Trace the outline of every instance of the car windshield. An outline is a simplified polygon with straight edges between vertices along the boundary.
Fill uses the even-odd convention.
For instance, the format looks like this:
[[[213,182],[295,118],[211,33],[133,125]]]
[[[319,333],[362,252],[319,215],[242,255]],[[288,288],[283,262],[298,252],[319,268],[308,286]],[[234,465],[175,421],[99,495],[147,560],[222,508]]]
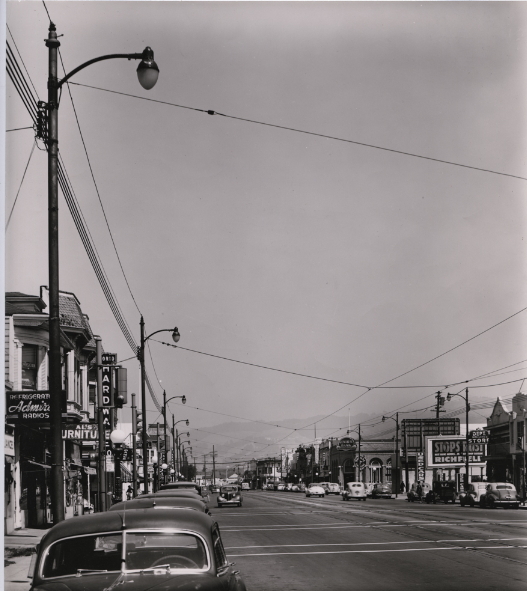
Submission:
[[[174,570],[208,570],[208,559],[203,542],[198,536],[188,533],[157,531],[147,531],[143,532],[125,532],[126,548],[124,560],[124,570],[143,570],[153,568],[162,568]],[[82,536],[60,540],[51,546],[45,558],[42,570],[42,578],[50,578],[121,570],[123,539],[123,533]]]
[[[221,492],[223,493],[228,492],[237,492],[238,490],[236,486],[226,486],[221,488]]]

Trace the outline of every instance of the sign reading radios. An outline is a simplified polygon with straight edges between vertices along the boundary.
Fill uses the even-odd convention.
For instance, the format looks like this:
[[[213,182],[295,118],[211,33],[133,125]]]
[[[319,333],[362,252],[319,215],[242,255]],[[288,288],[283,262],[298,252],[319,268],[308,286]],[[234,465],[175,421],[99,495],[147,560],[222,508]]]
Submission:
[[[51,409],[51,397],[48,390],[42,391],[31,391],[10,391],[6,392],[6,418],[7,422],[35,423],[45,422],[49,422]]]

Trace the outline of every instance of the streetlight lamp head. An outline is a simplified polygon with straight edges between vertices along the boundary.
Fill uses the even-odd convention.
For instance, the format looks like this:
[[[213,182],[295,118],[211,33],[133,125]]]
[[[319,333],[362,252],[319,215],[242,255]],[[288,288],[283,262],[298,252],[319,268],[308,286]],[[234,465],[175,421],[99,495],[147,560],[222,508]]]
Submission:
[[[166,470],[168,467],[169,466],[165,463],[163,463],[161,467],[164,470]]]
[[[382,422],[385,422],[386,418],[384,415],[382,418]]]
[[[452,395],[453,394],[449,393],[447,395],[447,401],[450,401],[452,397]]]
[[[172,334],[172,338],[175,343],[179,342],[180,338],[180,334],[177,327],[175,327]]]
[[[154,59],[154,52],[150,47],[146,47],[142,55],[142,59],[137,68],[138,79],[142,87],[149,90],[155,86],[159,75],[159,69]]]
[[[113,431],[112,431],[110,435],[110,438],[113,444],[121,444],[125,441],[126,437],[126,433],[125,432],[121,430],[117,429]]]
[[[182,403],[185,404],[186,404],[186,397],[184,394],[182,397]],[[187,422],[188,424],[188,421]]]

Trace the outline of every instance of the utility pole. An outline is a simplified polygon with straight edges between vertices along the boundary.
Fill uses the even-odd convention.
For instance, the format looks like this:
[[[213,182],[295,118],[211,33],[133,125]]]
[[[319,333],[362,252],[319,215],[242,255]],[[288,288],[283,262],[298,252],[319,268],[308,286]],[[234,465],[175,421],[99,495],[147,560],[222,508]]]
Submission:
[[[175,419],[173,414],[172,416],[172,461],[174,472],[174,477],[176,481],[178,480],[177,476],[176,465],[176,453],[175,432]]]
[[[212,475],[213,481],[213,485],[215,485],[215,457],[214,444],[213,447],[213,451],[212,455],[213,461],[213,470]]]
[[[132,401],[132,465],[133,489],[133,498],[137,497],[137,444],[136,440],[137,430],[137,412],[135,402],[135,393],[131,393]]]

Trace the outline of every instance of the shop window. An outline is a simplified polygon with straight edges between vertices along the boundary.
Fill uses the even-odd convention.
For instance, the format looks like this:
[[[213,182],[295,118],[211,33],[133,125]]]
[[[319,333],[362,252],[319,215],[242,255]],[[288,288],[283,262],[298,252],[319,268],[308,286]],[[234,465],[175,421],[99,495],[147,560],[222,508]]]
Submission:
[[[517,444],[519,449],[524,449],[525,426],[525,421],[519,421],[521,422],[517,422]]]
[[[380,459],[375,458],[370,461],[369,470],[370,468],[370,482],[376,483],[381,482],[382,478],[382,468],[383,464]]]
[[[22,349],[22,389],[31,390],[37,390],[38,364],[38,347],[34,345],[24,345]]]
[[[385,471],[386,476],[386,480],[387,482],[391,482],[392,480],[392,464],[391,459],[388,459],[386,462],[386,473]]]

